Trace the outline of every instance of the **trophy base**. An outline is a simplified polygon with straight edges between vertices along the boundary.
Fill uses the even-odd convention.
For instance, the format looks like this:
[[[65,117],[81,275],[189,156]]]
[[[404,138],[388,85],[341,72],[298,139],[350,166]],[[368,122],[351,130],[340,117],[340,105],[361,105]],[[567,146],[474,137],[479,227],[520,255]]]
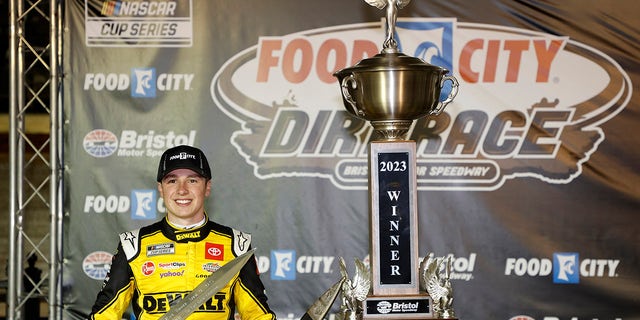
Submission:
[[[432,304],[432,299],[427,293],[420,293],[415,295],[372,296],[370,294],[363,302],[363,319],[433,319]]]

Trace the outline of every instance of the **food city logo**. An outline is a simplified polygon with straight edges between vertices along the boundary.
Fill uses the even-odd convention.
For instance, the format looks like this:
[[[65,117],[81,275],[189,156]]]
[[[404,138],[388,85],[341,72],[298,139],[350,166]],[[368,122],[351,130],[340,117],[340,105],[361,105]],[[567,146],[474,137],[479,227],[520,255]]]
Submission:
[[[628,76],[614,60],[595,49],[565,37],[494,25],[459,23],[454,19],[413,18],[399,20],[396,28],[401,51],[450,70],[460,80],[460,93],[440,116],[418,119],[408,134],[417,144],[417,181],[419,190],[496,190],[508,179],[531,177],[553,184],[568,184],[581,174],[583,165],[606,137],[600,126],[622,111],[630,99],[632,86]],[[239,125],[230,140],[260,179],[297,176],[327,178],[340,189],[367,189],[368,174],[367,151],[372,131],[368,123],[350,116],[346,112],[334,72],[380,52],[385,29],[382,21],[310,30],[283,36],[261,37],[256,45],[237,54],[225,63],[211,81],[210,92],[215,105]]]
[[[309,256],[305,255],[297,257],[296,250],[272,250],[270,257],[264,256],[258,256],[257,260],[259,273],[263,274],[269,272],[271,280],[295,280],[298,274],[330,274],[333,272],[332,265],[335,259],[333,256]]]
[[[330,274],[334,272],[333,265],[335,258],[334,256],[312,256],[304,255],[298,257],[295,250],[278,249],[280,250],[272,250],[269,257],[265,256],[258,256],[257,260],[258,264],[258,269],[261,274],[269,272],[271,280],[296,280],[298,274]],[[449,278],[453,280],[469,281],[473,279],[473,275],[477,253],[472,253],[467,257],[454,257],[451,253],[452,261],[452,271]],[[368,255],[364,260],[365,264],[369,261]]]
[[[158,91],[162,92],[175,91],[188,91],[192,90],[192,83],[195,76],[194,74],[157,73],[155,68],[132,68],[130,74],[122,73],[86,73],[84,77],[83,91],[103,91],[112,92],[129,90],[132,98],[155,98]]]
[[[83,140],[83,149],[90,155],[97,158],[104,158],[115,154],[118,157],[160,157],[163,152],[167,149],[179,145],[194,145],[196,137],[196,130],[191,130],[187,133],[178,133],[175,131],[169,131],[163,133],[150,130],[145,133],[141,133],[134,130],[122,130],[119,137],[111,131],[104,129],[94,129],[86,134]]]
[[[165,213],[166,209],[163,201],[161,197],[157,197],[157,190],[153,189],[133,189],[129,196],[121,195],[85,195],[83,208],[83,212],[88,214],[95,213],[100,214],[104,213],[115,214],[130,213],[131,219],[136,220],[152,220],[156,219],[158,213]]]
[[[547,258],[507,258],[505,266],[505,275],[510,276],[528,276],[532,277],[539,276],[547,276],[552,275],[554,283],[561,284],[575,284],[579,283],[581,277],[590,278],[609,278],[618,277],[617,268],[620,263],[620,259],[598,259],[588,258],[580,260],[579,253],[571,252],[553,253],[553,261]]]
[[[193,43],[193,18],[192,1],[163,0],[145,1],[93,1],[85,0],[85,42],[88,47],[191,47]]]

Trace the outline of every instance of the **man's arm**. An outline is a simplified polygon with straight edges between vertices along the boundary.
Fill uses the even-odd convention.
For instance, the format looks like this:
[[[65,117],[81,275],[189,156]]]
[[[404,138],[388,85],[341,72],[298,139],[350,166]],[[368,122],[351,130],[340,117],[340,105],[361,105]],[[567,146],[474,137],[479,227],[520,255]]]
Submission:
[[[93,320],[108,319],[121,319],[124,312],[129,307],[134,290],[134,278],[121,243],[119,242],[117,253],[113,256],[110,270],[103,284],[102,290],[98,294],[89,319]]]
[[[240,272],[238,280],[234,287],[235,302],[242,319],[257,320],[269,320],[276,319],[276,315],[269,307],[267,303],[267,298],[264,286],[259,276],[256,260],[254,255],[245,265]]]

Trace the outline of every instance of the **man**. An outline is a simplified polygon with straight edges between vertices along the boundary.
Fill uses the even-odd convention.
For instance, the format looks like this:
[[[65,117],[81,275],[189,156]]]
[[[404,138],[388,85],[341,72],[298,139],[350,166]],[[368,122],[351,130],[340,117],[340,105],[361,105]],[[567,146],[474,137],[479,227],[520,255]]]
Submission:
[[[121,319],[123,313],[132,301],[134,314],[139,320],[157,319],[169,311],[171,304],[188,294],[210,274],[235,257],[251,249],[251,238],[249,234],[210,221],[205,211],[205,199],[211,194],[211,171],[206,157],[200,149],[189,146],[178,146],[165,151],[160,160],[157,177],[159,195],[163,198],[167,213],[166,217],[160,221],[140,229],[120,234],[120,241],[109,273],[92,309],[90,319]],[[235,278],[192,314],[188,319],[234,319],[234,312],[238,312],[243,320],[252,319],[260,320],[277,318],[268,306],[263,284],[258,276],[256,260],[251,258]]]

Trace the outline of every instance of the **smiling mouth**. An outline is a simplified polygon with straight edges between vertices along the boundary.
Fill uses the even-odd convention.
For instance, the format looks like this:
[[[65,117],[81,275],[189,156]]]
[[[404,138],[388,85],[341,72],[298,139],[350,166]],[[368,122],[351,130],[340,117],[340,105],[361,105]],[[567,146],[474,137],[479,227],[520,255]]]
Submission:
[[[185,205],[191,203],[191,200],[175,200],[176,203],[180,205]]]

